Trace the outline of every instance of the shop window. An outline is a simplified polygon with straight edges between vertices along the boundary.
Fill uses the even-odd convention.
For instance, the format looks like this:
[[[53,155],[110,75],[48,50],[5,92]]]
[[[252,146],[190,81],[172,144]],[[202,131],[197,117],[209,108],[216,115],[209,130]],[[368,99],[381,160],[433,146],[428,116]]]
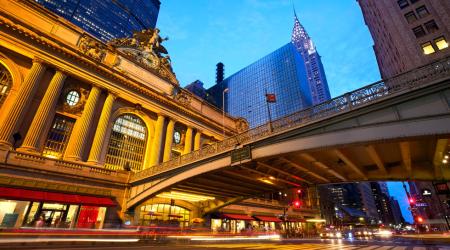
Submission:
[[[144,160],[146,147],[147,133],[147,129],[143,121],[135,115],[130,114],[126,114],[121,116],[115,121],[112,129],[107,152],[105,166],[110,169],[130,169],[136,171],[141,170]]]
[[[0,108],[8,95],[9,92],[12,85],[12,78],[10,73],[0,62]]]
[[[146,225],[166,223],[171,224],[175,224],[179,226],[184,227],[188,226],[190,221],[190,210],[185,209],[185,208],[169,204],[153,204],[149,205],[142,205],[140,213],[140,225]]]
[[[57,115],[54,119],[52,126],[48,134],[47,138],[43,152],[43,156],[51,158],[60,159],[63,155],[67,146],[68,141],[74,125],[74,120],[67,117]]]
[[[426,35],[426,33],[422,26],[418,26],[414,28],[413,27],[413,31],[416,37],[417,38],[418,38],[422,37]]]
[[[432,20],[430,21],[425,23],[424,25],[426,29],[429,32],[427,33],[432,33],[438,30],[439,29],[437,25],[434,20]]]
[[[430,42],[426,42],[428,43],[425,43],[421,45],[423,50],[423,53],[426,55],[431,54],[435,52],[435,50]]]
[[[417,18],[414,12],[410,11],[412,12],[409,12],[404,15],[408,23],[412,23],[417,20]]]
[[[32,202],[32,203],[27,210],[23,225],[30,227],[43,227],[66,228],[71,228],[75,227],[75,223],[79,207],[78,205],[61,204],[57,203],[52,203]]]
[[[407,0],[398,0],[397,2],[400,8],[403,9],[407,7],[408,5],[409,7],[409,4]]]
[[[444,37],[440,37],[434,40],[434,41],[436,45],[436,47],[440,50],[442,50],[449,47],[448,43]]]
[[[429,15],[429,13],[426,7],[427,6],[420,6],[420,7],[416,9],[416,11],[419,17],[422,18],[428,15]]]

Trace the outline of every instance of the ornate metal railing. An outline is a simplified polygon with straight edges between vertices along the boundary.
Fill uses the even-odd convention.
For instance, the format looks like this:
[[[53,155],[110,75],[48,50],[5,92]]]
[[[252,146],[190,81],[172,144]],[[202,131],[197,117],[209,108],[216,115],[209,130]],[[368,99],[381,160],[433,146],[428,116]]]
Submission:
[[[340,115],[355,109],[371,104],[420,88],[433,84],[437,80],[441,81],[450,78],[450,57],[396,76],[385,81],[379,81],[356,90],[337,97],[325,102],[297,112],[276,120],[272,121],[271,125],[268,123],[252,129],[232,137],[227,138],[222,141],[209,145],[191,153],[177,157],[169,161],[136,173],[132,176],[132,181],[138,180],[165,172],[196,161],[235,149],[236,145],[241,145],[260,140],[269,136],[297,128],[325,119]]]

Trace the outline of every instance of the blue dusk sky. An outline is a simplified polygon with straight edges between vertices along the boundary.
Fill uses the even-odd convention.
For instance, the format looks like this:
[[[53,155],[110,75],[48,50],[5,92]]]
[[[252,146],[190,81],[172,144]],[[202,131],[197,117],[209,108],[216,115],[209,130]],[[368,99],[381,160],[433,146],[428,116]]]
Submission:
[[[172,66],[182,87],[196,80],[200,80],[205,83],[204,87],[208,88],[215,84],[215,65],[219,62],[223,62],[225,66],[225,77],[229,76],[289,42],[294,24],[293,4],[295,5],[297,16],[314,42],[318,51],[321,56],[332,97],[340,96],[344,93],[361,87],[381,79],[372,47],[373,42],[367,27],[364,22],[360,8],[356,0],[318,0],[312,1],[300,0],[162,0],[157,26],[161,31],[162,37],[168,36],[170,40],[163,44],[168,50],[172,60]],[[389,187],[392,194],[399,199],[403,213],[407,220],[412,220],[401,184],[390,183]]]

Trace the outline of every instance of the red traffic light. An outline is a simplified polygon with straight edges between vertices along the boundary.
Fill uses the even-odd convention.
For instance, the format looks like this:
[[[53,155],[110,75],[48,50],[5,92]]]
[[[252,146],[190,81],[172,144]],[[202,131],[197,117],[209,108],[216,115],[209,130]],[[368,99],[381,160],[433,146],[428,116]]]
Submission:
[[[410,204],[414,204],[415,203],[415,199],[413,198],[409,198],[409,202]]]
[[[301,189],[298,189],[297,192],[299,194],[302,192]]]
[[[294,204],[295,207],[299,208],[301,203],[299,202],[301,201],[295,201]]]
[[[416,218],[417,222],[422,223],[423,222],[423,218],[420,216],[419,216]]]

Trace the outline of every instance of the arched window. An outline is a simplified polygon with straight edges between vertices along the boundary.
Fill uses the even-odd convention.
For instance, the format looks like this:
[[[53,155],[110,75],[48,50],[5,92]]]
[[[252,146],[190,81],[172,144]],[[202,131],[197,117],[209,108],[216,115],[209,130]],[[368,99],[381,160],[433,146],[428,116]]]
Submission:
[[[135,115],[129,114],[125,114],[116,119],[113,126],[108,146],[105,166],[110,169],[130,169],[136,171],[141,170],[144,161],[147,135],[147,129],[143,121]]]
[[[0,65],[0,107],[1,107],[5,100],[9,92],[12,85],[12,77],[9,71],[1,64]]]

